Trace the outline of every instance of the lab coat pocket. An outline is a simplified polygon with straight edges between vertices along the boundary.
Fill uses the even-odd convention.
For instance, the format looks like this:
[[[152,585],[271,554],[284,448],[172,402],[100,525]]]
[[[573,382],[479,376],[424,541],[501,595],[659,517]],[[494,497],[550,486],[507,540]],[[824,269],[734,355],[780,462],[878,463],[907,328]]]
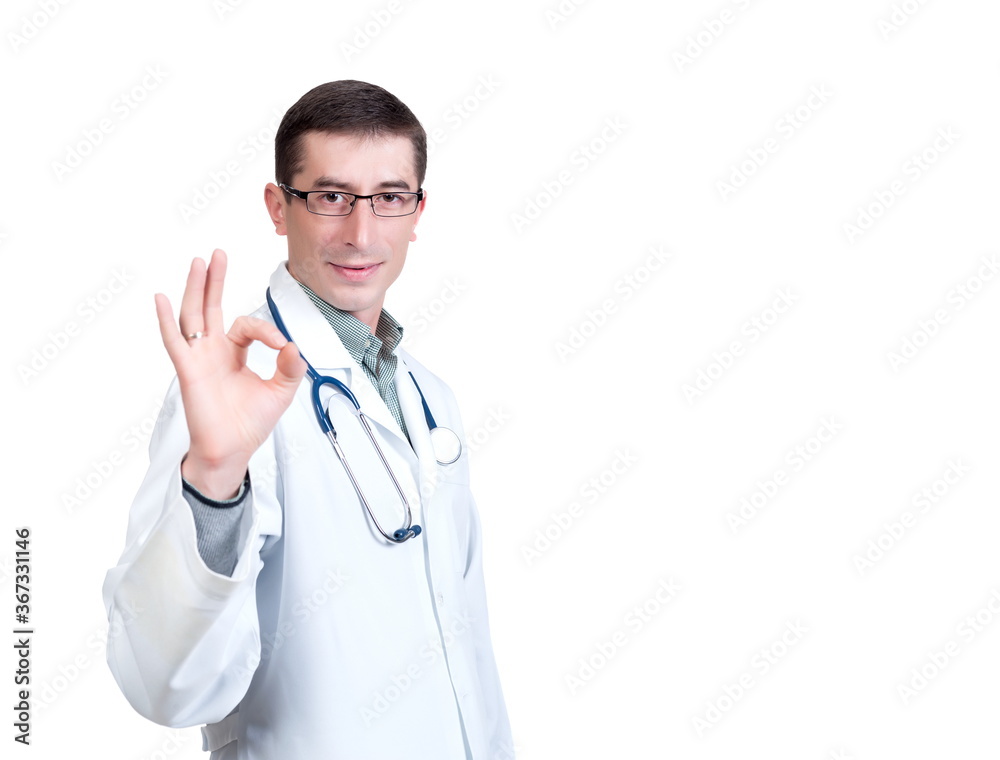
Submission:
[[[463,574],[467,565],[471,524],[470,518],[471,494],[467,484],[453,483],[440,479],[436,484],[434,498],[428,509],[427,517],[428,529],[435,528],[435,541],[447,542],[451,561],[451,568],[455,573]]]

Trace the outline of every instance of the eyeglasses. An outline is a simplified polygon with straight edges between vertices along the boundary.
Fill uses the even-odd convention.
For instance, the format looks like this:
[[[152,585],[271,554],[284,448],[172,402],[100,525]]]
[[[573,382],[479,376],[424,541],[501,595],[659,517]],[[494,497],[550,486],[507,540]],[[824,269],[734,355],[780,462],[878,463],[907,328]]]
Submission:
[[[399,217],[413,214],[423,197],[422,188],[416,192],[390,192],[371,195],[359,195],[338,191],[325,190],[301,191],[282,183],[280,187],[292,195],[306,201],[307,210],[312,213],[327,216],[347,216],[352,212],[357,201],[363,199],[369,200],[374,214],[381,217]]]

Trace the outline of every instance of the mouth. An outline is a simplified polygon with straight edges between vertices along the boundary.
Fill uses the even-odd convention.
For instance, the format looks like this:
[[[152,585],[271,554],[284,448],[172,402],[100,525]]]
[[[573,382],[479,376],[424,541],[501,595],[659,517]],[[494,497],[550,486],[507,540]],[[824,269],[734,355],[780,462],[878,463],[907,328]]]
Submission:
[[[377,263],[365,265],[339,265],[330,263],[330,265],[338,276],[350,282],[360,282],[372,278],[378,270],[381,264]]]

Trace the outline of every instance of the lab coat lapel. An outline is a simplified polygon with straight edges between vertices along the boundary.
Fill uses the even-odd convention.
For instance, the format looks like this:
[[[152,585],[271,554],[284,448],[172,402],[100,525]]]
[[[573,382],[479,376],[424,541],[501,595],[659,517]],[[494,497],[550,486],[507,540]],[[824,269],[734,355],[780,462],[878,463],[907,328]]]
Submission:
[[[420,493],[423,501],[433,495],[435,488],[435,480],[438,474],[436,461],[428,427],[419,393],[401,355],[397,354],[398,360],[395,382],[402,413],[409,435],[411,445],[419,463]]]
[[[302,354],[321,375],[327,374],[345,382],[355,395],[365,415],[403,443],[408,450],[409,446],[398,424],[374,386],[349,353],[324,316],[288,272],[284,261],[273,274],[270,281],[271,294],[291,336]]]

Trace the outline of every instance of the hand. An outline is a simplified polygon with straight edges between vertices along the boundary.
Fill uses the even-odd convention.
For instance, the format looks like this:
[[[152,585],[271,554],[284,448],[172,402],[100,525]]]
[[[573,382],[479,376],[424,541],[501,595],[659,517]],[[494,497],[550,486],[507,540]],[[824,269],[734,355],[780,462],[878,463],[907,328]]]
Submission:
[[[156,310],[163,342],[177,373],[190,436],[190,448],[181,468],[184,478],[202,494],[212,499],[223,500],[234,496],[243,480],[250,457],[271,433],[282,413],[288,408],[306,370],[306,365],[294,344],[287,341],[276,327],[264,320],[240,316],[233,324],[228,334],[224,332],[221,301],[227,262],[225,253],[217,248],[207,269],[200,258],[192,262],[181,305],[178,330],[168,299],[162,294],[155,294]],[[246,367],[247,348],[256,340],[279,351],[275,373],[271,379],[265,380]],[[199,338],[187,337],[199,332],[205,334]]]

